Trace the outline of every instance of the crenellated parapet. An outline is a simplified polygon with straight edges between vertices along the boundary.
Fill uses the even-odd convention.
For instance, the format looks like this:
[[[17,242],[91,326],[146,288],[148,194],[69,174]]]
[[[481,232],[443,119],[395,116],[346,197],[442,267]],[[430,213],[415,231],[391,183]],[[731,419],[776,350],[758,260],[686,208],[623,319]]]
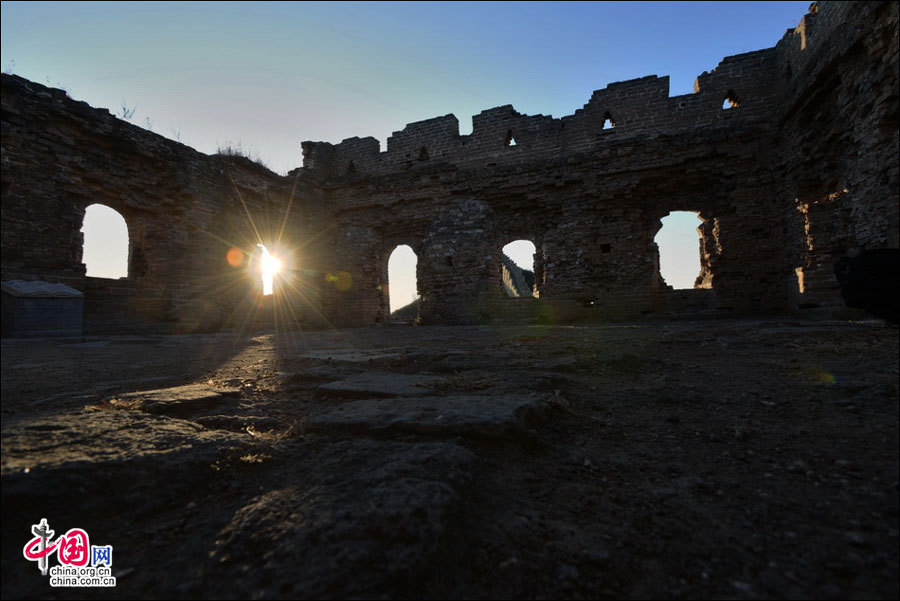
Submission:
[[[750,125],[767,127],[776,101],[775,80],[777,75],[775,47],[725,58],[712,72],[705,72],[696,79],[694,94],[669,97],[669,78],[653,76],[613,83],[593,93],[587,104],[572,115],[559,118],[541,115],[525,115],[506,105],[485,110],[472,118],[473,130],[470,135],[460,135],[458,119],[452,114],[409,124],[388,138],[386,150],[382,152],[378,141],[371,137],[346,139],[338,144],[306,141],[302,143],[304,169],[328,178],[356,177],[402,172],[422,165],[440,163],[487,166],[522,163],[598,150],[611,141],[630,137],[670,135],[713,127]]]

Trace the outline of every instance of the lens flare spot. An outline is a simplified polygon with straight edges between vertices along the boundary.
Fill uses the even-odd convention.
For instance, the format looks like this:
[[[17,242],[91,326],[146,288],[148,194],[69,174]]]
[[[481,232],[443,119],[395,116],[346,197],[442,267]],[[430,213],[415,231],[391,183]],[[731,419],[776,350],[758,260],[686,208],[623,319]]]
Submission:
[[[228,263],[231,267],[239,267],[243,263],[244,257],[244,253],[238,248],[233,247],[227,251],[226,255],[226,259]]]
[[[328,282],[333,284],[339,291],[348,291],[352,286],[352,277],[350,273],[345,271],[337,271],[339,272],[326,274],[325,279]]]
[[[818,380],[823,383],[830,384],[836,384],[838,380],[835,375],[823,370],[818,373]]]
[[[836,375],[820,367],[810,367],[805,370],[805,376],[808,382],[810,381],[822,384],[829,384],[831,385],[840,383],[840,378]]]

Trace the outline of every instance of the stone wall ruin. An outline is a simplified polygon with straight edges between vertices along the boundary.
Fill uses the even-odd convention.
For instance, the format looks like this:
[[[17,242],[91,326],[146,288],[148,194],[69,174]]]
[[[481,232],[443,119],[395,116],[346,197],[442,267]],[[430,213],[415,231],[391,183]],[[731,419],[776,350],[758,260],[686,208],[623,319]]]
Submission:
[[[188,332],[238,326],[257,318],[295,326],[363,326],[387,321],[386,263],[395,246],[407,243],[418,255],[419,321],[424,324],[467,324],[506,320],[551,323],[683,312],[741,313],[814,310],[830,316],[841,307],[830,266],[836,256],[866,248],[898,247],[898,15],[896,2],[820,2],[772,48],[725,58],[714,71],[699,75],[693,94],[669,97],[668,78],[653,76],[612,84],[594,93],[582,109],[562,118],[522,115],[507,104],[475,115],[471,135],[460,135],[455,115],[410,124],[390,137],[383,153],[374,138],[350,138],[338,144],[302,142],[303,167],[281,177],[242,157],[208,156],[71,99],[65,93],[10,75],[2,75],[2,279],[57,281],[85,292],[85,319],[130,326]],[[129,231],[129,277],[120,281],[86,277],[81,258],[81,227],[86,206],[102,203],[124,215]],[[694,290],[674,291],[661,280],[655,236],[665,214],[686,210],[701,215],[701,275]],[[291,269],[275,298],[261,298],[247,270],[227,264],[228,249],[239,248],[246,262],[259,241],[285,255]],[[502,245],[517,239],[532,240],[537,248],[534,269],[538,298],[508,298],[501,285]]]

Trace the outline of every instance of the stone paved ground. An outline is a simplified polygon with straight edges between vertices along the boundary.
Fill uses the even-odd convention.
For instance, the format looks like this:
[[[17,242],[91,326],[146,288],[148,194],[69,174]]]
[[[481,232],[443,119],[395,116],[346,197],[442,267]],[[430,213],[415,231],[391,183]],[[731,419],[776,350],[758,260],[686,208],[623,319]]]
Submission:
[[[774,319],[767,321],[652,322],[582,327],[422,328],[398,327],[312,332],[91,338],[83,340],[2,340],[2,597],[235,597],[898,598],[898,330],[876,322],[805,322]],[[93,544],[113,544],[116,590],[54,589],[21,554],[31,529],[43,516],[58,533],[77,526],[88,530]]]

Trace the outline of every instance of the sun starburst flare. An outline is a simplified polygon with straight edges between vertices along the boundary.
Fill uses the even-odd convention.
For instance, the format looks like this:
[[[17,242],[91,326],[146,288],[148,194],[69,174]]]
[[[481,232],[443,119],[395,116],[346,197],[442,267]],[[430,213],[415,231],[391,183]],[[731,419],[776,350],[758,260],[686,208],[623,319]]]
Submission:
[[[282,265],[280,259],[270,253],[266,246],[260,243],[256,245],[262,249],[261,268],[261,274],[263,286],[263,296],[273,295],[274,281],[275,277],[281,269]]]

